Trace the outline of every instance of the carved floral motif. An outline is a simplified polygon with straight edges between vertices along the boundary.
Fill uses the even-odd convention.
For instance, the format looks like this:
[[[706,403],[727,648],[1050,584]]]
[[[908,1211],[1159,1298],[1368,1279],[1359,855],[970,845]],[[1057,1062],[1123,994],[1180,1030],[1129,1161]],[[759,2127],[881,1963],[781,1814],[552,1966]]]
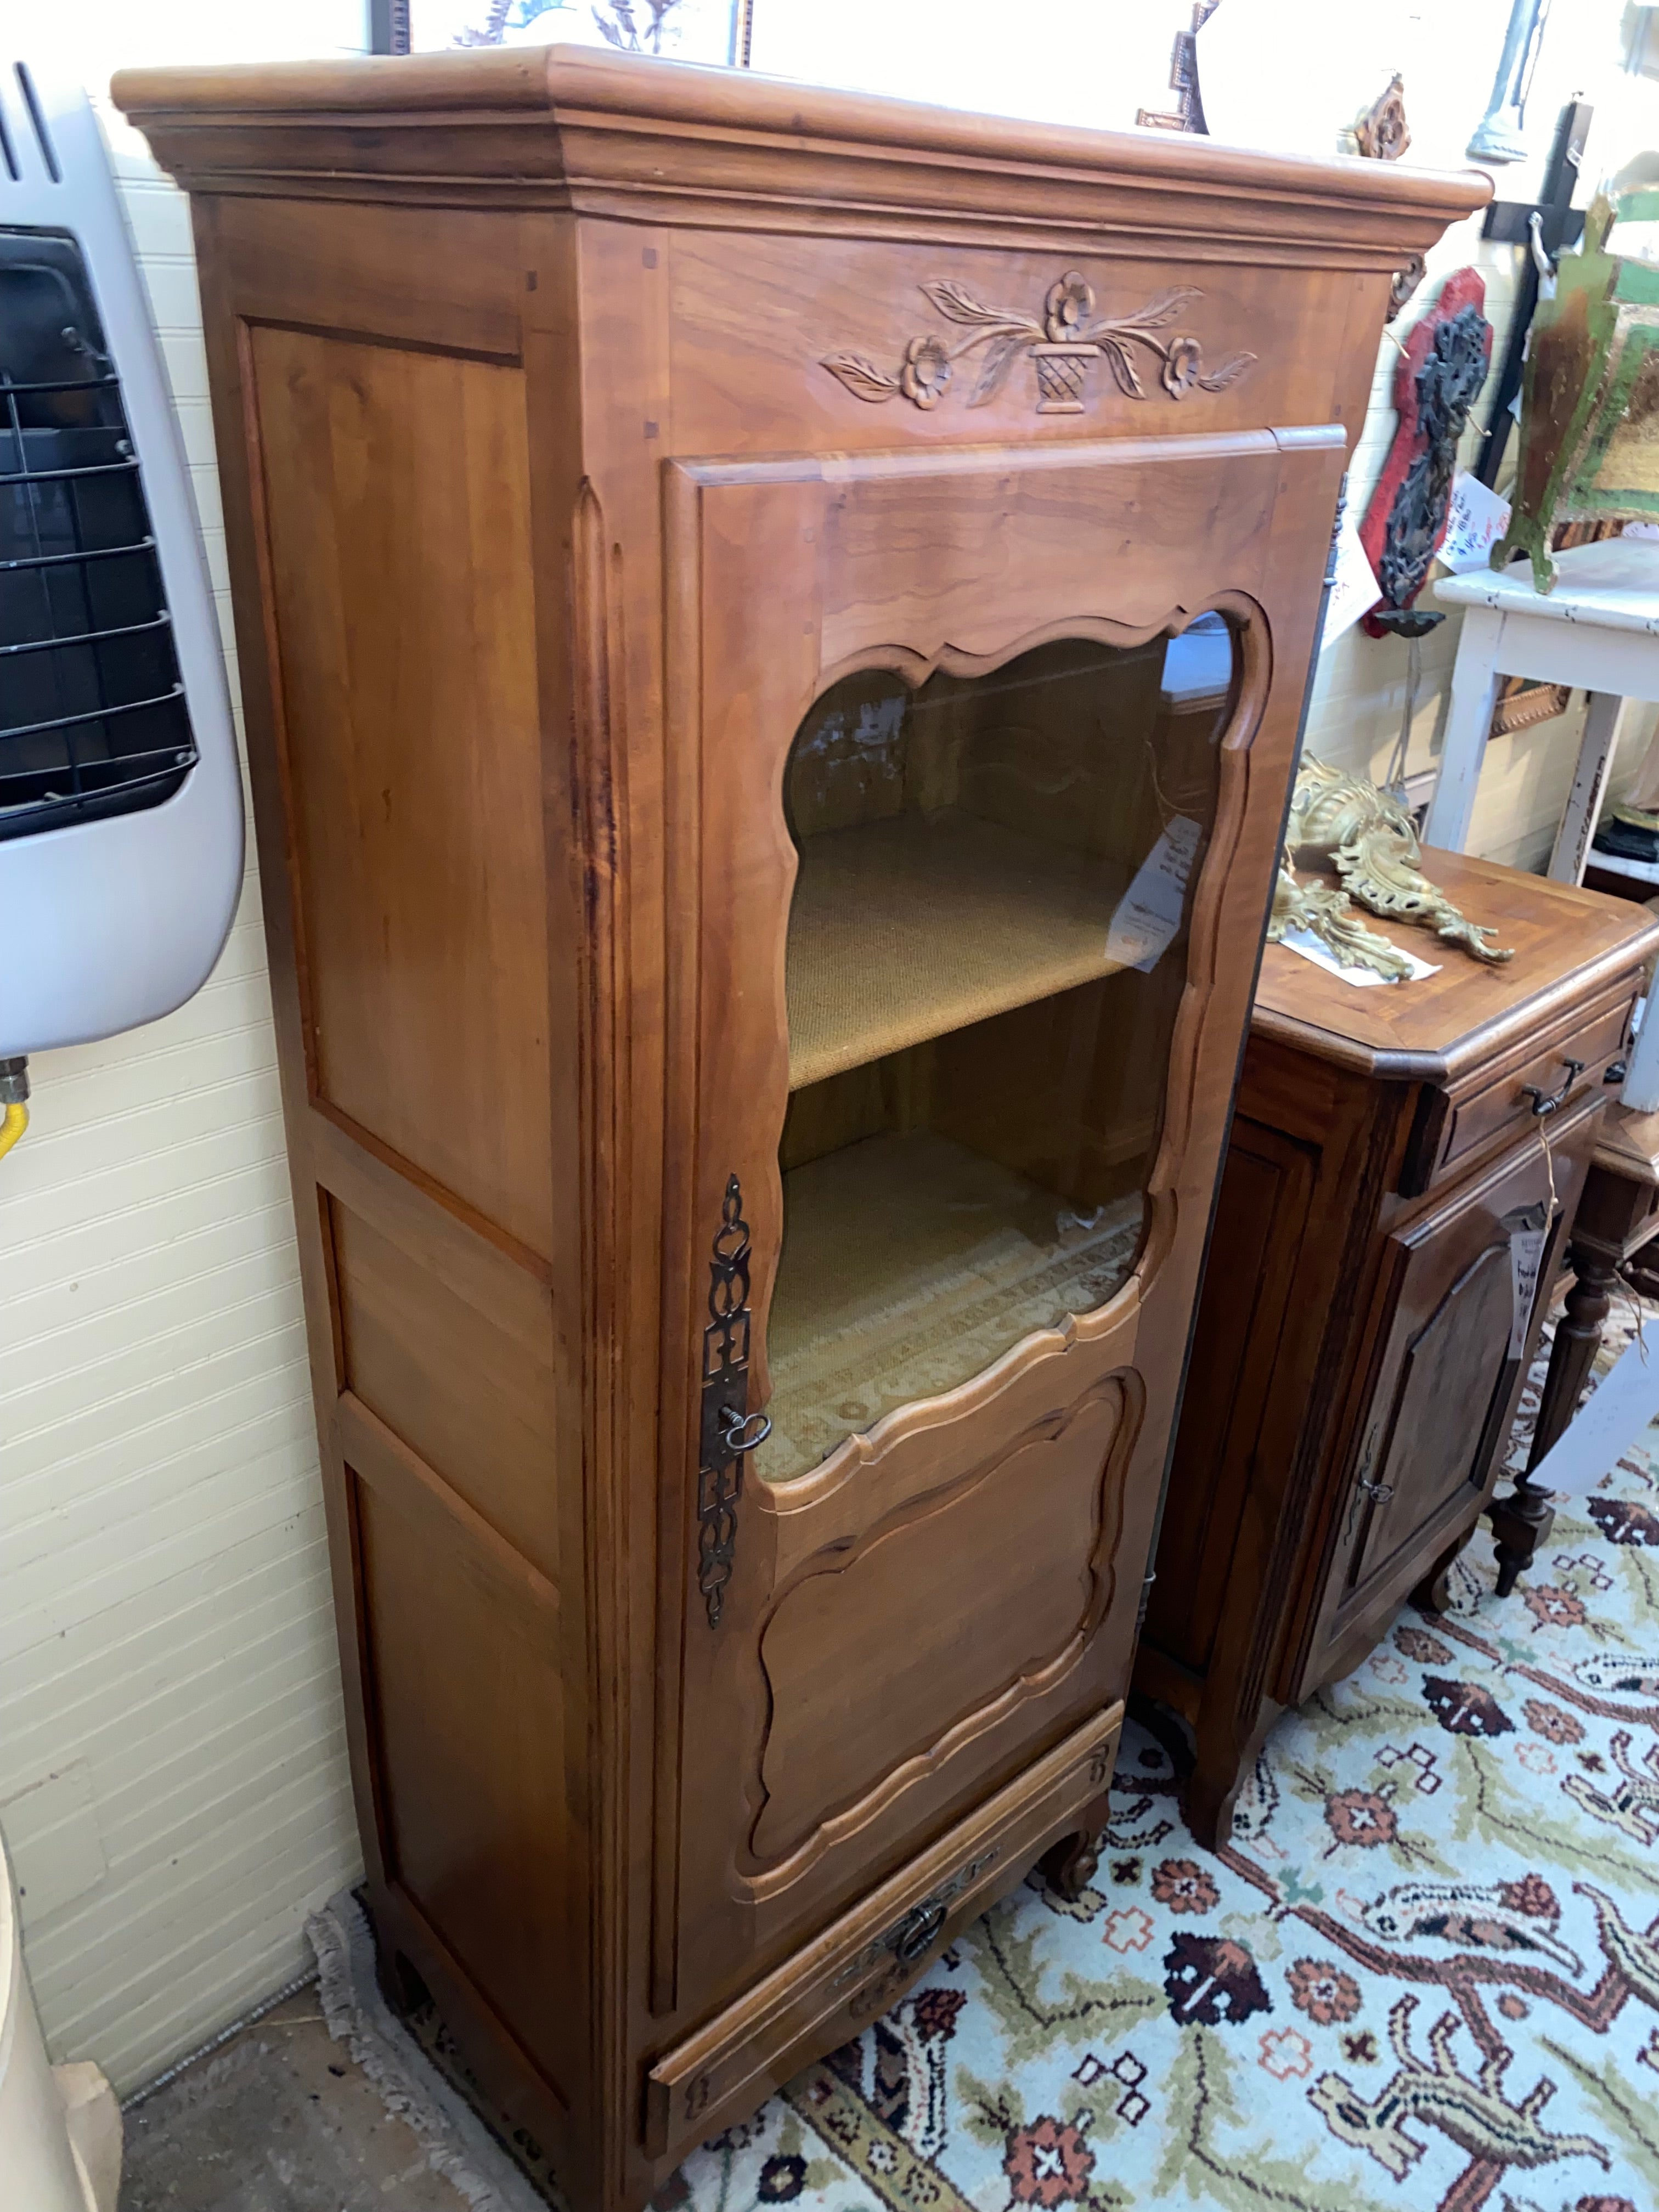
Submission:
[[[1206,369],[1200,340],[1189,335],[1159,336],[1200,293],[1194,287],[1172,287],[1127,317],[1095,319],[1093,290],[1079,271],[1066,271],[1048,289],[1041,319],[986,304],[955,279],[934,279],[920,288],[940,315],[969,333],[953,344],[929,333],[910,338],[897,370],[889,373],[862,355],[845,350],[824,357],[822,363],[854,397],[872,404],[901,396],[924,410],[937,406],[951,381],[956,363],[978,350],[978,374],[966,404],[981,407],[998,394],[1017,360],[1029,353],[1035,365],[1038,414],[1083,413],[1088,372],[1094,361],[1103,360],[1119,391],[1134,399],[1149,398],[1145,375],[1156,373],[1167,396],[1178,401],[1194,391],[1216,392],[1233,383],[1256,358],[1251,352],[1236,353],[1212,369]]]

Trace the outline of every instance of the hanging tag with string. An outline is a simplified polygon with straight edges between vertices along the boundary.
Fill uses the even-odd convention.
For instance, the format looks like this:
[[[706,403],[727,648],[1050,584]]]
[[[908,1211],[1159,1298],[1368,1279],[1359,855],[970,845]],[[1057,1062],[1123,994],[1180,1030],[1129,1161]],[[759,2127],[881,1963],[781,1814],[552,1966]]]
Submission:
[[[1502,1224],[1508,1231],[1512,1293],[1512,1310],[1508,1356],[1513,1359],[1523,1357],[1537,1297],[1543,1255],[1554,1208],[1553,1176],[1551,1172],[1551,1199],[1512,1210],[1504,1216]],[[1545,1139],[1546,1159],[1549,1151]]]

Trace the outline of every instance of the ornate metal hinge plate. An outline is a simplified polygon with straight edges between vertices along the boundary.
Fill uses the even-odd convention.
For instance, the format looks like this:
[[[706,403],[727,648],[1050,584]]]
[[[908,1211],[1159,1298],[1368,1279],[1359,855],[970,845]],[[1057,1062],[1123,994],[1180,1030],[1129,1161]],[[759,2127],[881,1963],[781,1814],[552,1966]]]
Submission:
[[[698,1487],[698,1580],[711,1628],[718,1626],[732,1569],[745,1456],[769,1435],[769,1419],[747,1412],[748,1367],[750,1344],[750,1239],[738,1178],[732,1175],[724,1194],[721,1224],[713,1241],[708,1322],[703,1333],[700,1467]]]

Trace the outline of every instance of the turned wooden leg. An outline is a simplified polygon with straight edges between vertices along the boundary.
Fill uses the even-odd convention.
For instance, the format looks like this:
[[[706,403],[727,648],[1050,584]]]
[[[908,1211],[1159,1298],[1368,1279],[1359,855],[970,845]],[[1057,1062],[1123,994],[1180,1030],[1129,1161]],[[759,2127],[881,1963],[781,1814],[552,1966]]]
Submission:
[[[1497,1540],[1498,1596],[1510,1596],[1520,1575],[1529,1570],[1539,1547],[1548,1539],[1555,1518],[1547,1494],[1532,1485],[1529,1475],[1562,1435],[1576,1412],[1601,1342],[1617,1276],[1614,1266],[1575,1243],[1569,1249],[1575,1278],[1557,1328],[1526,1472],[1516,1478],[1509,1496],[1494,1500],[1486,1510]]]
[[[1539,1463],[1565,1431],[1576,1411],[1601,1339],[1617,1275],[1613,1266],[1574,1243],[1568,1255],[1576,1279],[1566,1297],[1564,1315],[1557,1328],[1528,1464],[1528,1471]]]
[[[1547,1540],[1555,1519],[1553,1509],[1547,1502],[1547,1493],[1532,1486],[1525,1473],[1517,1478],[1509,1497],[1493,1501],[1487,1510],[1497,1540],[1495,1550],[1498,1570],[1495,1593],[1502,1599],[1513,1592],[1518,1577],[1529,1570],[1538,1547]]]

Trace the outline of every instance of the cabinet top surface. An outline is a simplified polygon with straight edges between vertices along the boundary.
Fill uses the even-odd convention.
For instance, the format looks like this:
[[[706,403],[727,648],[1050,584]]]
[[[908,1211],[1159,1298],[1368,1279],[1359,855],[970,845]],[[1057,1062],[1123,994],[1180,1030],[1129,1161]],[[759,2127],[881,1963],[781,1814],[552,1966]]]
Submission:
[[[1425,959],[1437,961],[1439,972],[1427,978],[1374,988],[1357,987],[1279,945],[1265,947],[1252,1024],[1253,1030],[1314,1056],[1393,1079],[1451,1079],[1638,966],[1659,945],[1659,921],[1643,906],[1467,855],[1425,848],[1424,871],[1472,920],[1495,927],[1497,945],[1514,947],[1514,958],[1500,965],[1480,963],[1424,929],[1363,915],[1368,925]]]
[[[392,180],[495,204],[573,206],[586,211],[661,216],[664,200],[708,210],[714,191],[789,192],[797,210],[849,203],[942,210],[1008,219],[1035,190],[1082,242],[1127,212],[1166,239],[1197,230],[1202,208],[1234,239],[1300,245],[1308,258],[1370,266],[1433,241],[1445,224],[1486,204],[1492,186],[1481,172],[1441,173],[1358,159],[1322,161],[1219,146],[1206,138],[1148,131],[1112,132],[997,117],[587,48],[553,46],[288,64],[126,70],[113,79],[112,99],[149,135],[161,161],[192,190],[281,194],[299,187],[338,198],[383,197]],[[611,195],[631,188],[638,208],[618,206]]]

